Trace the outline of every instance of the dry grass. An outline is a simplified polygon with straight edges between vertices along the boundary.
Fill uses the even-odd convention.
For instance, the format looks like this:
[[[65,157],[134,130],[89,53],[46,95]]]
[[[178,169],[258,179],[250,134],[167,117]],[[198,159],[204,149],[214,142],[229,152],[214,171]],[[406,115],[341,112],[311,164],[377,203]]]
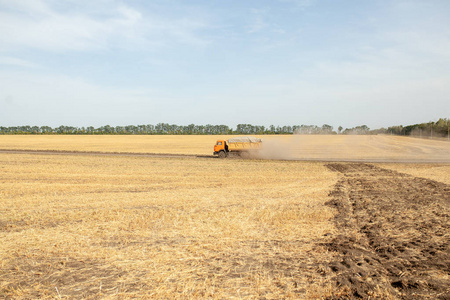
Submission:
[[[33,298],[258,298],[270,299],[339,297],[350,293],[346,288],[337,288],[330,283],[328,262],[335,256],[320,245],[337,233],[332,220],[334,211],[324,205],[339,176],[318,162],[168,158],[112,156],[33,155],[0,153],[0,298],[28,299]],[[321,159],[391,159],[449,159],[448,142],[380,136],[264,136],[270,155],[292,158]],[[0,136],[0,149],[13,149],[190,154],[210,155],[216,136]],[[450,164],[383,164],[379,166],[449,184]],[[388,295],[380,290],[379,295]]]
[[[405,173],[416,177],[420,177],[429,179],[444,183],[450,185],[450,164],[379,164],[380,167],[397,171],[398,172]]]
[[[291,135],[287,136],[259,136],[264,140],[267,151],[265,156],[270,158],[338,160],[399,161],[420,161],[450,162],[450,142],[443,140],[430,140],[396,136],[374,136],[322,135]],[[5,135],[0,135],[0,149],[62,150],[71,151],[129,152],[212,155],[214,142],[220,138],[229,138],[226,136],[113,136],[109,135],[101,136],[71,136],[57,135],[53,136]]]
[[[160,298],[316,298],[338,292],[319,274],[333,255],[317,245],[327,240],[325,234],[335,232],[332,223],[333,210],[323,205],[328,199],[327,194],[338,177],[320,163],[271,161],[167,158],[66,156],[0,154],[1,181],[0,228],[0,298]]]
[[[110,152],[151,153],[190,154],[212,155],[213,147],[217,137],[213,136],[190,136],[184,135],[178,136],[162,135],[79,135],[0,135],[0,149],[48,150],[79,151]]]

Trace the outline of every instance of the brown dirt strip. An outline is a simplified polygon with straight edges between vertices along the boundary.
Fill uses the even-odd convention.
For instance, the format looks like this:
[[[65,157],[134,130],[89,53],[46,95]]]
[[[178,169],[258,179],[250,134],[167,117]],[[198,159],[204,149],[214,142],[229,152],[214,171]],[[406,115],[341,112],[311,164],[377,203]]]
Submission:
[[[25,150],[19,149],[21,150],[11,149],[0,149],[0,153],[15,154],[22,154],[55,155],[86,155],[109,156],[131,156],[154,157],[166,157],[195,158],[209,158],[213,156],[200,155],[180,154],[156,153],[147,153],[125,152],[109,152],[87,151],[77,151],[55,150]]]
[[[337,260],[330,264],[330,271],[333,275],[335,283],[343,289],[347,289],[347,297],[340,296],[329,299],[367,299],[375,297],[395,299],[450,299],[450,186],[443,183],[408,175],[362,163],[355,164],[331,163],[327,167],[344,175],[330,194],[333,198],[328,204],[339,210],[334,220],[340,232],[327,246],[329,250],[338,252]]]
[[[173,158],[218,158],[217,156],[207,155],[182,154],[160,153],[149,153],[127,152],[109,152],[87,151],[78,151],[56,150],[37,150],[15,149],[0,149],[0,153],[13,154],[26,154],[49,155],[85,155],[108,156],[131,156],[150,157]],[[292,158],[282,159],[278,158],[275,160],[302,161],[329,162],[350,162],[373,163],[450,163],[450,159],[447,160],[443,159],[417,159],[413,160],[409,159],[368,159],[362,158],[358,159],[344,158]],[[240,156],[232,157],[242,159]]]

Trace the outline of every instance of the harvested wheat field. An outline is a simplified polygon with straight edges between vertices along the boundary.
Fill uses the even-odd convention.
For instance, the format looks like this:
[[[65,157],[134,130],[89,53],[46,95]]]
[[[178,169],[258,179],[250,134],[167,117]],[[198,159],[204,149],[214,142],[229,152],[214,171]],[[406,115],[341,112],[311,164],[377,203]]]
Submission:
[[[215,159],[201,156],[210,153],[216,137],[149,137],[0,136],[0,149],[55,150],[67,151],[194,154],[200,156],[170,157],[60,153],[0,153],[0,298],[15,299],[55,298],[120,299],[134,298],[287,299],[448,299],[450,282],[450,164],[446,163],[445,153],[449,148],[447,142],[400,138],[351,137],[358,151],[335,153],[332,161],[304,161],[257,159]],[[314,159],[319,148],[329,140],[331,148],[341,149],[346,141],[325,137],[302,137],[318,146],[305,149],[287,137],[268,137],[269,140],[295,145],[286,153],[279,153],[275,144],[270,141],[267,156],[293,156]],[[364,153],[372,147],[389,153],[400,148],[417,162],[442,159],[441,163],[389,163],[394,157],[387,158],[383,164],[369,162],[372,156],[376,162],[382,153]],[[364,159],[357,163],[333,161],[345,154],[345,160]],[[432,158],[428,151],[437,151],[438,155]],[[182,140],[182,149],[173,149]],[[193,141],[189,149],[189,138]]]
[[[434,140],[382,135],[371,136],[331,135],[265,135],[257,137],[262,138],[265,150],[256,158],[271,159],[341,161],[394,162],[443,162],[450,163],[450,143],[445,140]],[[0,150],[27,150],[50,151],[83,152],[156,154],[167,154],[212,156],[213,146],[217,139],[227,139],[232,136],[197,136],[183,135],[179,136],[161,135],[144,135],[140,136],[130,135],[103,135],[97,136],[85,135],[0,135]]]

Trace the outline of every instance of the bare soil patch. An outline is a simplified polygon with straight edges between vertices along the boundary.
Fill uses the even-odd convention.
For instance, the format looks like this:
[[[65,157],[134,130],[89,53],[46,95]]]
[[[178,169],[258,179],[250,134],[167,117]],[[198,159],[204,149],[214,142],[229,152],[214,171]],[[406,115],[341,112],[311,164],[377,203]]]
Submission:
[[[339,253],[336,260],[330,264],[330,270],[334,275],[334,280],[337,285],[348,290],[348,298],[366,298],[379,296],[383,298],[418,299],[450,299],[450,221],[450,186],[440,182],[408,175],[362,163],[349,164],[341,163],[329,163],[327,168],[344,174],[330,194],[334,198],[327,203],[338,210],[335,221],[340,233],[328,245],[328,249]]]
[[[3,263],[3,270],[2,274],[6,273],[13,277],[14,281],[8,282],[9,278],[4,277],[2,292],[0,296],[8,298],[12,295],[22,295],[27,299],[55,298],[56,293],[60,299],[62,294],[65,298],[84,298],[94,295],[98,297],[116,293],[128,293],[147,288],[143,283],[136,280],[135,283],[126,282],[122,279],[131,275],[127,272],[101,261],[84,258],[78,258],[56,255],[53,253],[44,253],[35,249],[23,255],[16,255]]]

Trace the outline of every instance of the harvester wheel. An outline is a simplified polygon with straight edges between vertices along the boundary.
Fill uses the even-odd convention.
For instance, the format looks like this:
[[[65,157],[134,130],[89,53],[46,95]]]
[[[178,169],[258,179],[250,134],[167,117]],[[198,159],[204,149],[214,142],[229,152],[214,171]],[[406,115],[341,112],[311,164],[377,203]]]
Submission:
[[[218,155],[219,158],[226,158],[227,156],[227,155],[225,151],[220,151]]]

